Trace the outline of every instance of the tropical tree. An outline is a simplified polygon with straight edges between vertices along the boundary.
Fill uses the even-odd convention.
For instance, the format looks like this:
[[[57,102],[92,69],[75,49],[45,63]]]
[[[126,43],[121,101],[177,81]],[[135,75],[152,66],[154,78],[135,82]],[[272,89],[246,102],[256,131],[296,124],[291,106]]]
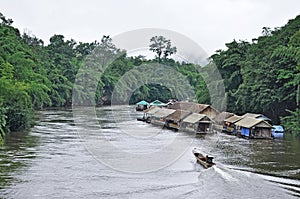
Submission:
[[[13,20],[5,17],[0,11],[0,18],[2,22],[0,22],[4,25],[6,25],[10,26],[13,22]]]
[[[174,54],[177,52],[177,48],[172,46],[171,43],[171,41],[162,36],[155,36],[150,39],[151,44],[149,45],[150,49],[150,51],[152,51],[155,53],[159,63],[161,62],[162,56],[165,61],[170,55]]]

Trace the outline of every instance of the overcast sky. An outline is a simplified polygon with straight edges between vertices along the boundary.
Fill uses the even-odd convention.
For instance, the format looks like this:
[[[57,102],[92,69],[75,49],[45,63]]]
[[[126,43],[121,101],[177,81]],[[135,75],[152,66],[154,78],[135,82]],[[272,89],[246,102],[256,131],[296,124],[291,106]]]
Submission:
[[[175,31],[184,35],[196,42],[210,55],[219,49],[225,49],[225,42],[230,42],[234,39],[251,41],[251,39],[260,36],[263,27],[279,27],[285,25],[289,20],[294,18],[300,14],[300,0],[105,0],[6,0],[0,0],[1,11],[6,17],[14,19],[13,26],[18,27],[22,34],[25,29],[40,38],[47,44],[51,36],[55,34],[63,34],[67,40],[72,38],[77,41],[90,42],[101,39],[102,35],[108,35],[115,36],[124,32],[142,28],[161,28]]]

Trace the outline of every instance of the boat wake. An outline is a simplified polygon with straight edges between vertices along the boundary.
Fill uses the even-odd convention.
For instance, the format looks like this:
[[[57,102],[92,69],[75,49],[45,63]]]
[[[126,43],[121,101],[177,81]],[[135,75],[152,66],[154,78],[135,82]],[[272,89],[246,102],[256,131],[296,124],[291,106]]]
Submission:
[[[218,164],[218,166],[214,166],[208,169],[201,170],[197,180],[199,180],[197,184],[198,189],[194,191],[189,193],[190,194],[189,198],[195,198],[201,194],[205,194],[205,196],[215,198],[239,198],[242,196],[245,198],[294,198],[298,196],[297,191],[299,189],[298,184],[291,185],[293,184],[284,185],[278,181],[281,181],[276,178],[271,180],[266,177],[267,176],[263,177],[257,174],[252,173],[243,171],[238,171],[226,168],[222,165]],[[277,182],[274,184],[272,180]],[[279,187],[278,183],[282,184]]]

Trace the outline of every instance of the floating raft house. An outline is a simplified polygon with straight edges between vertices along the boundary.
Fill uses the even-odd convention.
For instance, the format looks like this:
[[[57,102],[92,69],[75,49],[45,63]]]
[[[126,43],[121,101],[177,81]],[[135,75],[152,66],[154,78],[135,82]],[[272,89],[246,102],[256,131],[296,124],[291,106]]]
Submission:
[[[136,110],[137,111],[142,111],[147,109],[150,105],[147,101],[143,100],[135,104],[137,105]]]
[[[198,133],[207,133],[211,131],[211,127],[212,123],[211,119],[207,116],[203,114],[192,113],[192,114],[188,116],[184,119],[183,120],[181,125],[181,129],[184,129],[182,130]]]
[[[245,117],[234,124],[241,129],[237,130],[239,135],[251,138],[271,138],[272,136],[271,132],[272,126],[267,122],[265,120],[253,118],[254,117]]]

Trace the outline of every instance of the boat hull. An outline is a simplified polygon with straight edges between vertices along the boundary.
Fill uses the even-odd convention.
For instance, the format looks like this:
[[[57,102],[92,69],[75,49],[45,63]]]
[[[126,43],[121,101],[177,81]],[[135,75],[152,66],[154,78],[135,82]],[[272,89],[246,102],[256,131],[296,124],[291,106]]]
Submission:
[[[199,152],[195,150],[193,150],[193,153],[198,163],[204,167],[206,169],[207,169],[215,165],[215,163],[211,162],[212,163],[208,162],[207,163],[207,158],[202,154]]]

